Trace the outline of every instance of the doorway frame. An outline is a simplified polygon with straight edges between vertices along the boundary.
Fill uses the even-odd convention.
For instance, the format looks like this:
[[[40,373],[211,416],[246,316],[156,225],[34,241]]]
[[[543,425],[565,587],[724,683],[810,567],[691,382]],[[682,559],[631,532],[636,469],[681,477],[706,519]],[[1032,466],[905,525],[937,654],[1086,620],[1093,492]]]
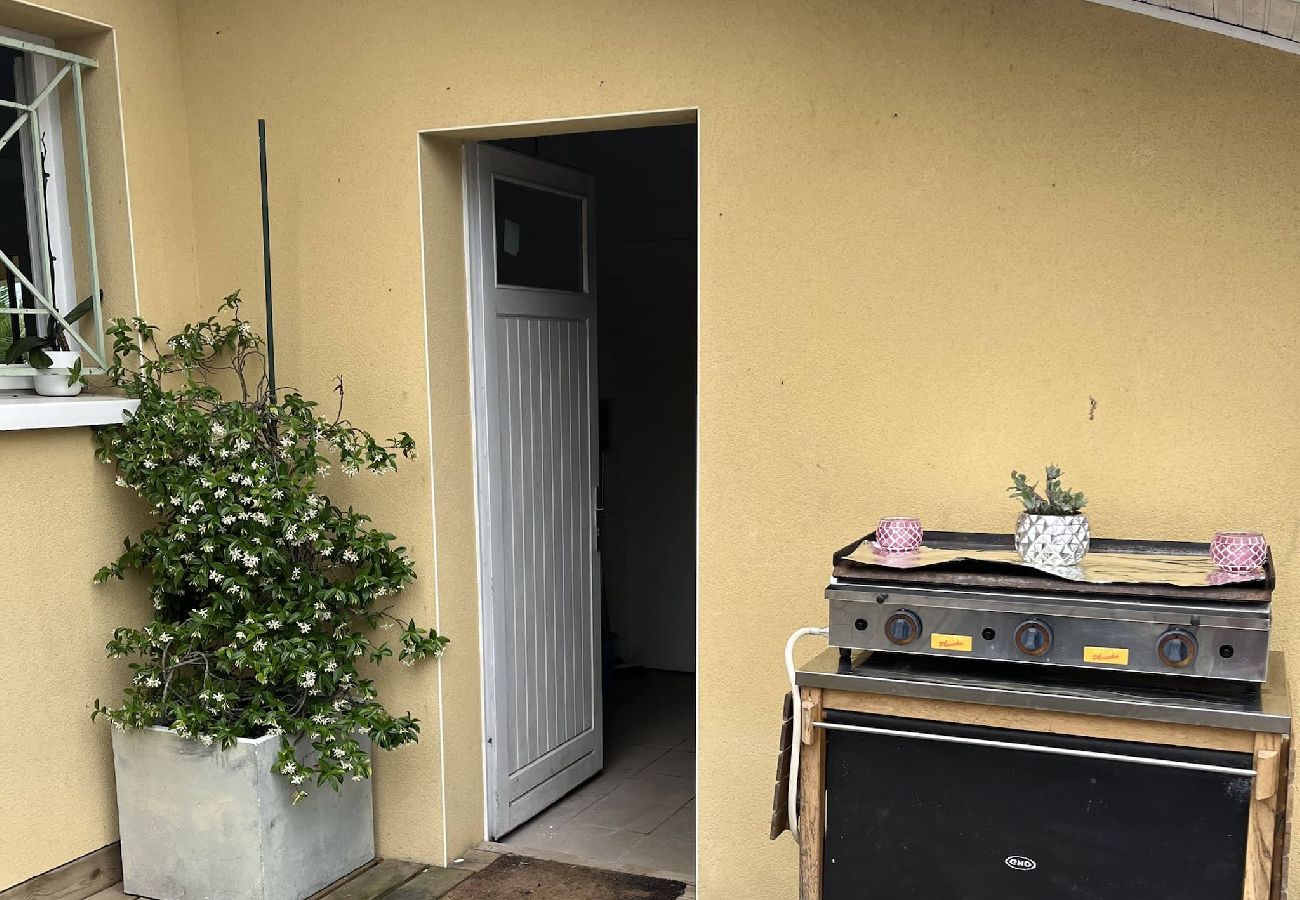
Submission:
[[[488,449],[480,446],[479,394],[487,389],[484,373],[477,368],[475,346],[477,321],[474,305],[474,259],[471,242],[474,229],[469,207],[467,145],[477,142],[689,124],[696,126],[696,284],[697,288],[695,365],[698,384],[700,359],[698,337],[702,306],[701,189],[701,134],[700,107],[688,106],[622,111],[590,115],[514,120],[420,129],[416,136],[416,161],[424,162],[422,146],[427,139],[445,148],[455,145],[460,163],[460,207],[463,245],[465,321],[469,371],[469,401],[474,520],[473,525],[479,660],[479,768],[482,779],[479,831],[482,840],[490,833],[492,774],[487,742],[489,687],[489,641],[487,604],[492,602],[491,557],[482,541],[483,484],[487,476],[483,455]],[[694,532],[695,562],[695,657],[698,664],[700,633],[699,572],[700,536],[700,403],[697,391],[696,414]],[[439,718],[444,856],[450,861],[448,806],[447,722],[444,718],[444,676],[440,666],[437,685]],[[440,619],[442,604],[436,585],[440,579],[437,540],[438,475],[432,451],[430,455],[435,597]],[[426,211],[423,197],[425,174],[420,172],[421,250],[425,290],[426,374],[430,369],[428,330],[431,300],[428,291],[428,271],[423,258],[426,249],[424,230]],[[429,444],[433,448],[433,383],[429,381]],[[698,680],[694,715],[699,718]]]

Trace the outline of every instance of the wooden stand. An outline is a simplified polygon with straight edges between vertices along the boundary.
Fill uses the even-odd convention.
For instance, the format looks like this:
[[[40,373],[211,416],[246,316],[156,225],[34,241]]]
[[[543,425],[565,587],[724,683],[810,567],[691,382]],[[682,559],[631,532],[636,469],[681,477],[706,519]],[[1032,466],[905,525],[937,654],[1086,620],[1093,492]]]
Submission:
[[[1285,839],[1291,764],[1289,735],[1040,710],[1014,708],[811,687],[801,687],[799,839],[800,843],[800,900],[822,900],[822,885],[826,731],[814,726],[827,710],[843,710],[931,721],[1158,744],[1252,753],[1257,774],[1250,813],[1242,900],[1274,900],[1281,897],[1285,879]]]

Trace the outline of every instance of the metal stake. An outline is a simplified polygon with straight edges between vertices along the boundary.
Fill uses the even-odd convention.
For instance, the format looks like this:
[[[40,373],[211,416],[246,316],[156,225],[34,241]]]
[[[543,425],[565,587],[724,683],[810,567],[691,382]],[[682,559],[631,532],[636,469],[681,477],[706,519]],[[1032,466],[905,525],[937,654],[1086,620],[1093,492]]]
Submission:
[[[266,322],[268,387],[271,401],[275,403],[276,393],[275,359],[273,317],[268,188],[266,144],[266,124],[264,119],[258,118],[260,173],[264,262],[264,287]]]

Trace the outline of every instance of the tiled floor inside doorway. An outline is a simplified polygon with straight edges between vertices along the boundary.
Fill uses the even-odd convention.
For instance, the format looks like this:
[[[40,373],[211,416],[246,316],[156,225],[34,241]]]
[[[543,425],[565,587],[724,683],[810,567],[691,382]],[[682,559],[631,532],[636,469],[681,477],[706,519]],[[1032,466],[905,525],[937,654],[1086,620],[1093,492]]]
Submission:
[[[605,770],[500,842],[506,847],[521,852],[533,850],[580,859],[590,865],[613,867],[648,874],[661,874],[695,882],[695,675],[641,669],[618,673],[605,698]]]

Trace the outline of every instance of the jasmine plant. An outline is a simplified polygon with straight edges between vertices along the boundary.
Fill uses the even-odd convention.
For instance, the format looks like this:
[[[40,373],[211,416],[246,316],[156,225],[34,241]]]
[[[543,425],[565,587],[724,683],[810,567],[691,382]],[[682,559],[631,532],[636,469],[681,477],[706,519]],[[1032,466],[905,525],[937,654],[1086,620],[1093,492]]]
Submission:
[[[343,475],[392,473],[400,456],[414,457],[414,442],[406,432],[382,443],[342,418],[343,382],[337,382],[338,406],[333,416],[319,414],[317,404],[291,389],[272,396],[266,380],[263,340],[240,315],[239,293],[226,297],[216,315],[191,325],[159,345],[157,328],[138,318],[111,323],[113,358],[106,377],[141,406],[124,424],[98,430],[96,456],[117,466],[117,485],[136,491],[158,519],[94,577],[98,583],[139,571],[148,578],[154,618],[139,628],[117,627],[106,647],[111,657],[130,658],[134,677],[119,705],[96,704],[93,716],[104,715],[121,729],[165,725],[186,738],[226,748],[241,738],[281,735],[276,768],[296,786],[295,803],[312,784],[333,786],[370,776],[372,766],[358,734],[387,749],[418,740],[419,722],[409,714],[393,715],[379,702],[373,681],[357,664],[377,664],[394,654],[406,665],[443,654],[448,638],[391,615],[388,600],[416,577],[406,550],[357,511],[338,507],[321,491],[320,479],[336,464]],[[394,647],[375,633],[397,627]]]

